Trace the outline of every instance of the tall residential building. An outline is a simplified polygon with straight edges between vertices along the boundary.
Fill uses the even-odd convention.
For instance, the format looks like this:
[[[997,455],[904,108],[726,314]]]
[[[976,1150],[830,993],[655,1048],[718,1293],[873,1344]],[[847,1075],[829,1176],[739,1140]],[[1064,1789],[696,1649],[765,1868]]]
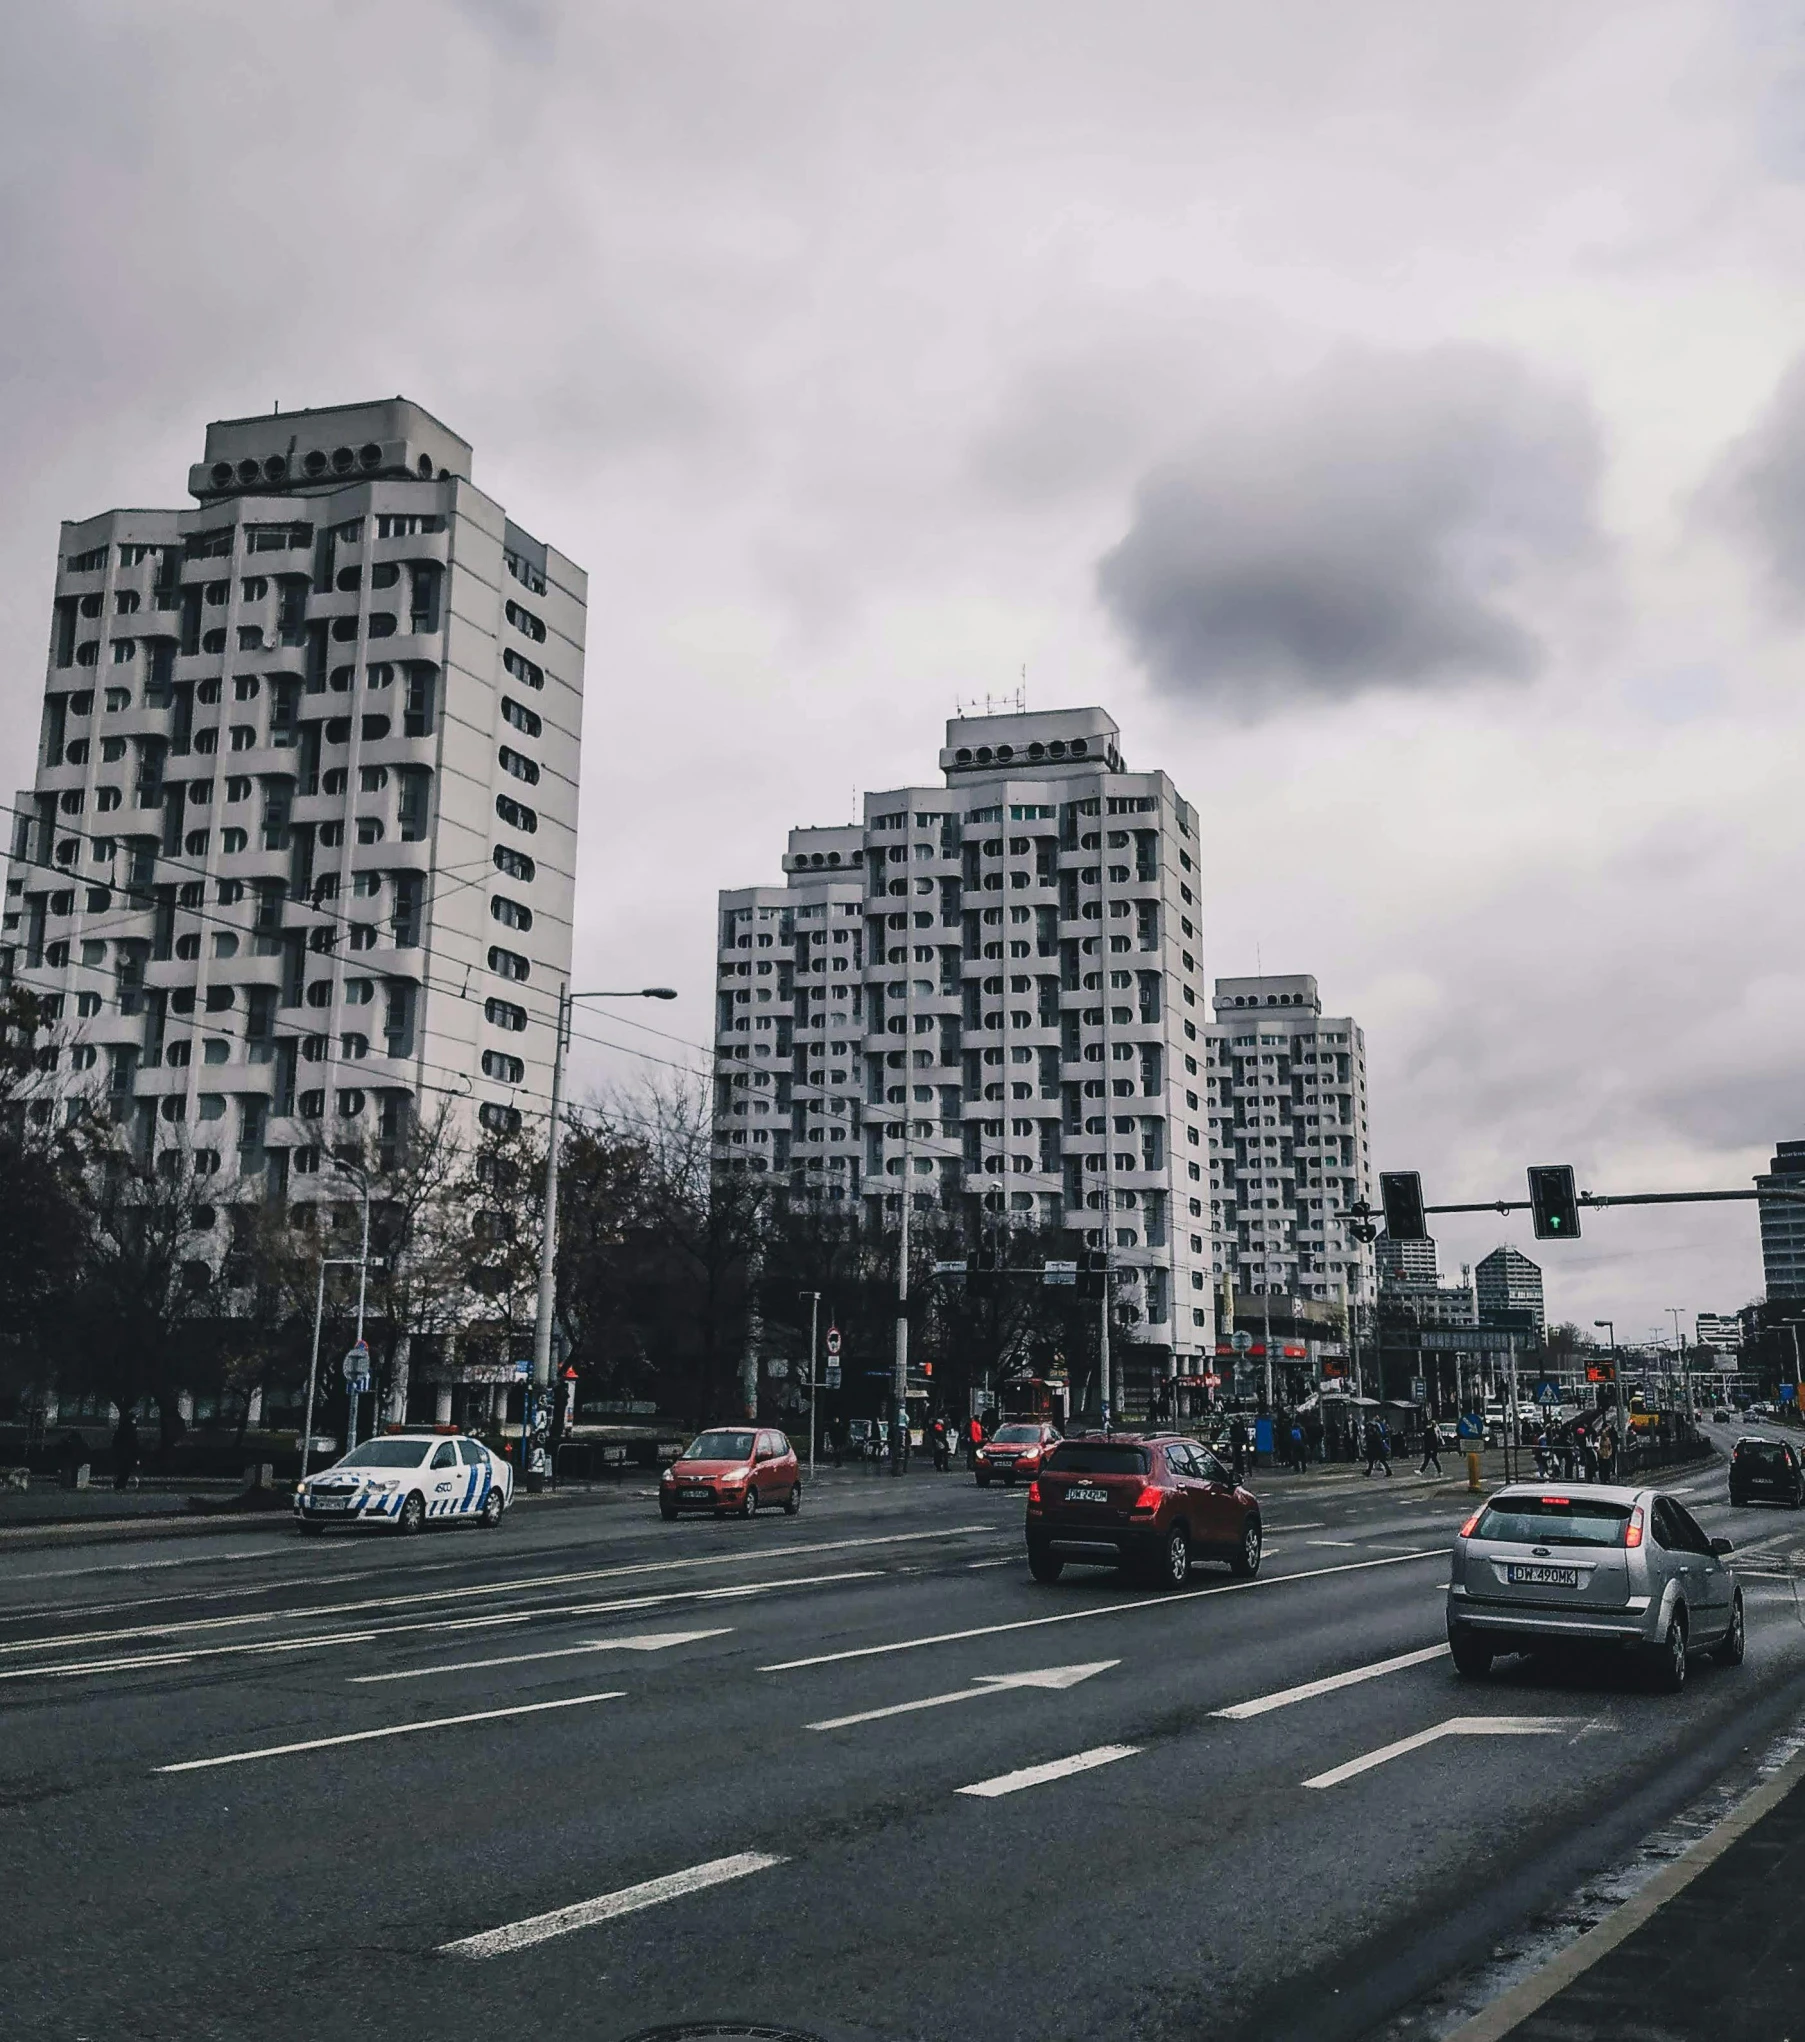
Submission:
[[[958,1214],[970,1229],[1014,1223],[1075,1229],[1110,1251],[1122,1293],[1140,1314],[1146,1340],[1190,1359],[1213,1348],[1199,965],[1199,851],[1195,813],[1163,773],[1129,771],[1110,716],[1091,708],[953,719],[947,726],[940,781],[867,795],[860,823],[791,831],[781,885],[721,893],[714,1137],[722,1164],[778,1174],[792,1195],[898,1213],[905,1182],[917,1207]]]
[[[1401,1282],[1434,1284],[1439,1282],[1439,1268],[1436,1244],[1432,1238],[1397,1241],[1382,1231],[1374,1245],[1374,1257],[1377,1276],[1381,1285]]]
[[[1206,1054],[1212,1208],[1216,1237],[1216,1268],[1242,1292],[1288,1294],[1319,1301],[1371,1295],[1372,1251],[1354,1239],[1344,1215],[1349,1205],[1372,1196],[1363,1033],[1350,1016],[1324,1017],[1316,980],[1308,974],[1217,979]]]
[[[1536,1333],[1544,1332],[1546,1323],[1542,1269],[1513,1245],[1501,1245],[1479,1261],[1474,1272],[1480,1323],[1501,1324],[1504,1312],[1529,1311]]]
[[[398,399],[212,423],[189,481],[192,509],[115,509],[62,526],[34,785],[15,796],[0,970],[48,997],[77,1072],[92,1071],[143,1150],[188,1145],[200,1170],[301,1195],[326,1181],[321,1151],[350,1134],[392,1134],[415,1102],[453,1096],[499,1127],[548,1095],[557,985],[569,970],[587,578],[472,485],[470,445],[411,402]]]
[[[1758,1189],[1781,1189],[1795,1194],[1789,1199],[1761,1200],[1758,1206],[1766,1292],[1769,1301],[1805,1299],[1805,1141],[1778,1142],[1769,1172],[1755,1178]]]

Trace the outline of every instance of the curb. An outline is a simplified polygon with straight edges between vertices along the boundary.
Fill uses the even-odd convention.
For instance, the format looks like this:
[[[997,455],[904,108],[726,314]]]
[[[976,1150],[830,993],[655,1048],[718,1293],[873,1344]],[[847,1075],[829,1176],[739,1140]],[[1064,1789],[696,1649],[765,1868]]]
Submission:
[[[1711,1831],[1654,1876],[1644,1888],[1530,1977],[1447,2037],[1447,2042],[1503,2042],[1515,2029],[1642,1927],[1667,1903],[1683,1891],[1805,1779],[1805,1752],[1801,1752],[1747,1797]]]

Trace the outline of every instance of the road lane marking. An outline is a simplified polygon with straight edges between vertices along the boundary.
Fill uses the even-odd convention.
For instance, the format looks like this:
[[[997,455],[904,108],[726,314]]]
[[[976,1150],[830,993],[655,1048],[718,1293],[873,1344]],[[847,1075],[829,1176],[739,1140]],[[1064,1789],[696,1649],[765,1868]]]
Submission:
[[[1133,1745],[1108,1745],[1090,1749],[1064,1758],[1025,1768],[957,1789],[958,1794],[980,1798],[997,1798],[1054,1780],[1097,1768],[1137,1754],[1141,1748]]]
[[[1524,1736],[1557,1735],[1575,1726],[1581,1719],[1533,1717],[1454,1717],[1430,1728],[1387,1745],[1302,1782],[1307,1789],[1324,1789],[1334,1786],[1392,1760],[1446,1738],[1458,1736]]]
[[[76,1650],[139,1638],[169,1639],[182,1634],[321,1617],[340,1620],[368,1611],[400,1607],[412,1609],[428,1604],[531,1591],[577,1583],[677,1571],[686,1567],[722,1565],[741,1560],[786,1559],[790,1556],[856,1550],[968,1535],[995,1535],[995,1525],[960,1525],[947,1530],[770,1547],[762,1553],[739,1550],[663,1562],[634,1563],[511,1580],[283,1610],[248,1612],[230,1616],[135,1626],[113,1630],[57,1634],[49,1638],[0,1642],[0,1655],[45,1650]],[[271,1592],[285,1584],[272,1583]]]
[[[1099,1662],[1036,1670],[1006,1675],[981,1675],[968,1687],[940,1695],[809,1723],[804,1727],[816,1731],[832,1730],[966,1701],[1015,1689],[1066,1690],[1093,1676],[1121,1664],[1118,1659]]]
[[[1355,1540],[1327,1538],[1316,1538],[1305,1541],[1310,1547],[1357,1549],[1362,1542]]]
[[[522,1612],[493,1612],[472,1618],[437,1618],[352,1632],[326,1634],[290,1640],[262,1639],[223,1645],[206,1645],[168,1652],[0,1669],[0,1682],[135,1670],[228,1656],[259,1656],[428,1633],[436,1634],[506,1627],[549,1618],[607,1615],[676,1603],[737,1599],[789,1589],[831,1585],[880,1578],[881,1570],[863,1569],[816,1577],[797,1577],[710,1589],[693,1589],[598,1603],[546,1606]]]
[[[511,1666],[608,1651],[655,1652],[732,1633],[730,1626],[711,1629],[650,1634],[618,1639],[593,1640],[569,1647],[462,1662],[440,1663],[422,1667],[351,1677],[351,1684],[379,1684],[471,1670]]]
[[[1019,1553],[1012,1553],[1004,1557],[967,1563],[967,1571],[980,1571],[1005,1566],[1019,1565],[1022,1557]]]
[[[784,1856],[757,1852],[745,1852],[713,1861],[438,1946],[437,1955],[486,1960],[786,1863]]]
[[[609,1691],[395,1725],[162,1765],[152,1769],[156,1774],[178,1774],[406,1735],[432,1730],[581,1706],[625,1698],[625,1691]]]
[[[1447,1656],[1449,1647],[1444,1643],[1369,1664],[1210,1712],[1216,1717],[1238,1720],[1248,1720],[1284,1707],[1400,1670],[1430,1662]]]
[[[1013,1632],[1152,1608],[1169,1607],[1205,1596],[1219,1596],[1403,1564],[1413,1560],[1446,1559],[1446,1547],[1432,1549],[1248,1580],[1229,1580],[1204,1588],[1177,1592],[1047,1616],[969,1628],[908,1640],[811,1656],[759,1667],[759,1672],[780,1673]]]
[[[1287,1533],[1305,1530],[1321,1529],[1327,1527],[1328,1521],[1324,1520],[1315,1521],[1281,1522],[1277,1520],[1265,1520],[1266,1528]]]

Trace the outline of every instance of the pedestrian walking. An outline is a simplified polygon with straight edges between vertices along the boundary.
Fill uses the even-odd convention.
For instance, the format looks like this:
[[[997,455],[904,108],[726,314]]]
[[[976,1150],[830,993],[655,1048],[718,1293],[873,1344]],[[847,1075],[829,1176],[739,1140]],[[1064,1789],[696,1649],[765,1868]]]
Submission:
[[[1229,1428],[1229,1443],[1232,1460],[1232,1472],[1237,1481],[1245,1474],[1248,1440],[1247,1429],[1244,1418],[1237,1413]]]
[[[932,1437],[934,1464],[936,1472],[945,1472],[950,1468],[951,1451],[950,1429],[944,1416],[936,1416],[933,1422]]]
[[[1370,1477],[1379,1467],[1388,1479],[1391,1475],[1389,1435],[1383,1420],[1378,1418],[1368,1419],[1366,1439],[1367,1451],[1367,1464],[1364,1474]]]
[[[1305,1470],[1305,1439],[1301,1418],[1294,1414],[1289,1431],[1290,1459],[1293,1471],[1301,1475]]]
[[[974,1413],[966,1429],[968,1457],[968,1467],[975,1471],[977,1456],[984,1439],[984,1430],[980,1418]]]
[[[1440,1434],[1437,1422],[1433,1415],[1425,1413],[1424,1446],[1422,1461],[1419,1470],[1419,1475],[1427,1475],[1432,1463],[1437,1477],[1443,1473],[1439,1457]]]
[[[139,1460],[139,1444],[135,1423],[129,1410],[122,1409],[120,1419],[113,1440],[114,1483],[116,1490],[125,1491],[136,1472]]]

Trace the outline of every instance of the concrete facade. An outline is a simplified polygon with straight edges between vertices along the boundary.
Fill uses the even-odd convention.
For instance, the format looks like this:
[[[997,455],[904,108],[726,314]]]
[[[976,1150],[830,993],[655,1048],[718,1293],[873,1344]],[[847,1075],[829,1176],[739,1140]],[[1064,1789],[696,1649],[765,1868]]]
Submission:
[[[863,1203],[881,1218],[898,1213],[906,1184],[917,1208],[957,1214],[971,1227],[1025,1225],[1073,1228],[1110,1253],[1120,1293],[1137,1310],[1143,1337],[1188,1363],[1213,1345],[1196,813],[1163,773],[1128,770],[1113,720],[1095,708],[954,719],[947,725],[940,780],[866,795],[860,823],[790,832],[783,885],[730,890],[720,895],[714,1132],[718,1164],[778,1175],[791,1196]]]
[[[400,399],[213,423],[189,480],[194,509],[113,510],[62,526],[36,776],[14,799],[0,970],[47,997],[63,1038],[64,1076],[102,1088],[141,1149],[184,1146],[224,1186],[315,1196],[334,1141],[395,1133],[407,1111],[451,1096],[494,1125],[546,1106],[557,992],[570,960],[587,589],[584,571],[516,526],[471,482],[471,447],[413,403]]]
[[[1769,1300],[1805,1300],[1805,1199],[1796,1197],[1784,1200],[1761,1201],[1758,1206],[1766,1294]],[[1805,1142],[1778,1142],[1769,1172],[1755,1178],[1758,1189],[1781,1188],[1796,1194],[1805,1193]]]
[[[1373,1250],[1353,1239],[1345,1214],[1350,1204],[1373,1197],[1363,1033],[1351,1017],[1324,1016],[1315,978],[1300,973],[1217,980],[1205,1056],[1216,1271],[1243,1293],[1291,1294],[1310,1300],[1371,1297],[1373,1285]]]

